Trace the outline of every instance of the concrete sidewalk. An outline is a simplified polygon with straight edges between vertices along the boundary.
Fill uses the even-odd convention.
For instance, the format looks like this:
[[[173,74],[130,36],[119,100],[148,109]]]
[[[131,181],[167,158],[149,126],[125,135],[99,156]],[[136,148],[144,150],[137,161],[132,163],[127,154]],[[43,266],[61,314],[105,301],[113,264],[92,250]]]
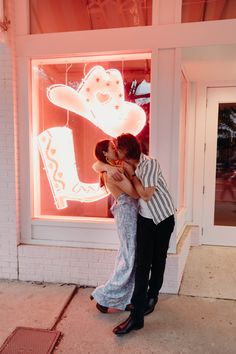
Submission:
[[[138,331],[134,331],[122,337],[115,336],[111,331],[114,326],[127,317],[128,312],[118,312],[107,314],[101,314],[95,307],[94,301],[90,301],[89,296],[92,290],[91,288],[77,288],[73,285],[62,284],[40,284],[27,282],[9,281],[0,281],[0,346],[16,327],[21,326],[48,329],[58,329],[63,335],[55,350],[55,353],[74,354],[126,353],[133,354],[145,353],[166,354],[236,354],[236,305],[235,300],[229,300],[178,295],[161,295],[158,306],[153,313],[145,318],[145,327]]]
[[[39,283],[23,282],[2,280],[0,283],[0,346],[10,334],[17,326],[21,326],[48,329],[52,329],[60,317],[62,312],[70,300],[76,288],[74,285],[67,285]]]

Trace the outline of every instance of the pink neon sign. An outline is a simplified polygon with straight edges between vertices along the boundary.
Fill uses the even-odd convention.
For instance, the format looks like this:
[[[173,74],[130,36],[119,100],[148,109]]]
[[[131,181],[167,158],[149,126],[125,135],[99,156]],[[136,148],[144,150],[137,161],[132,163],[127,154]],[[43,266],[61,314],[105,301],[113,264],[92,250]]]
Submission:
[[[53,104],[82,116],[90,121],[108,135],[115,137],[123,133],[129,132],[136,136],[142,130],[146,122],[146,116],[144,110],[137,104],[125,101],[123,79],[119,70],[115,69],[106,70],[100,66],[94,66],[84,78],[77,90],[62,84],[50,86],[47,91],[48,98]]]
[[[59,84],[50,86],[47,90],[47,97],[55,105],[84,117],[108,135],[115,137],[123,133],[129,132],[136,136],[142,130],[146,122],[146,116],[144,110],[136,104],[124,100],[124,88],[123,79],[120,72],[116,69],[105,70],[102,66],[94,66],[81,82],[77,90],[65,85]],[[68,127],[54,127],[44,131],[37,137],[39,149],[47,175],[57,210],[67,208],[67,200],[71,200],[89,203],[105,198],[108,194],[103,188],[100,188],[98,183],[89,183],[81,182],[77,173],[72,132]]]
[[[38,136],[38,145],[50,185],[54,200],[57,209],[63,209],[67,207],[67,201],[70,200],[78,201],[87,203],[96,201],[102,199],[108,195],[108,194],[104,188],[100,188],[99,183],[85,183],[80,180],[76,168],[73,138],[71,129],[64,127],[54,127],[56,128],[51,128],[44,131]]]

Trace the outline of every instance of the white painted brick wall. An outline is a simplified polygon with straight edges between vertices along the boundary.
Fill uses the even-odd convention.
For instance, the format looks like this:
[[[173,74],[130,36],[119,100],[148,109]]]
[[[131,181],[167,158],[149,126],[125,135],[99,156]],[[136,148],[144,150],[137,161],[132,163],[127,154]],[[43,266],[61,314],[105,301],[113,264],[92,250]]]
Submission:
[[[50,282],[59,282],[74,283],[82,285],[96,286],[106,281],[113,270],[116,253],[117,251],[92,249],[56,247],[21,245],[18,247],[19,257],[19,280],[34,280]]]
[[[88,286],[96,286],[102,284],[107,281],[113,270],[117,251],[107,250],[76,248],[55,247],[31,245],[21,245],[18,247],[19,267],[19,279],[23,281],[42,281],[49,282],[72,283]],[[160,292],[167,293],[178,293],[179,288],[191,240],[191,229],[190,229],[180,249],[178,254],[169,254],[167,260],[163,286]]]
[[[13,90],[14,84],[12,66],[12,56],[11,51],[6,44],[0,42],[0,278],[11,279],[17,279],[17,237],[18,229],[17,206],[17,200],[16,173],[15,156],[14,125]]]

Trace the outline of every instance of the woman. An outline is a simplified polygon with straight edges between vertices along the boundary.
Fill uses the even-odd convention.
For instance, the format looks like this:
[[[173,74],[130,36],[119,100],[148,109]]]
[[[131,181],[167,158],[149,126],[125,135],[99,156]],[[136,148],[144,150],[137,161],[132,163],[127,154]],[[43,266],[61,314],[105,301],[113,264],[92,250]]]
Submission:
[[[97,304],[96,306],[98,310],[104,313],[108,313],[108,308],[115,308],[121,310],[131,310],[130,302],[134,287],[134,268],[136,241],[136,234],[138,206],[138,195],[129,179],[124,175],[123,181],[117,182],[108,176],[106,172],[101,172],[100,177],[101,185],[105,185],[115,199],[113,206],[111,207],[111,211],[114,216],[116,222],[120,245],[116,259],[114,271],[110,278],[105,284],[98,287],[94,290],[90,298],[96,300]],[[112,140],[103,140],[98,142],[95,148],[95,155],[98,161],[114,166],[117,166],[117,153],[115,145]],[[96,163],[94,168],[96,171]],[[122,169],[121,164],[119,169]]]

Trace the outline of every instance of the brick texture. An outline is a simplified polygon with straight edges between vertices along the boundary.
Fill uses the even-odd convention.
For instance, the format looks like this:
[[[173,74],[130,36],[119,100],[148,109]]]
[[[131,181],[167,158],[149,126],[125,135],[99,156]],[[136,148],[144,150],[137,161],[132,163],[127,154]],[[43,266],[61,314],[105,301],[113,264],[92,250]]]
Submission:
[[[17,279],[17,238],[18,228],[17,205],[17,194],[18,189],[16,180],[17,176],[15,160],[15,138],[14,103],[13,85],[14,87],[12,55],[11,51],[5,43],[0,43],[0,127],[1,125],[0,134],[0,277],[7,279]]]

